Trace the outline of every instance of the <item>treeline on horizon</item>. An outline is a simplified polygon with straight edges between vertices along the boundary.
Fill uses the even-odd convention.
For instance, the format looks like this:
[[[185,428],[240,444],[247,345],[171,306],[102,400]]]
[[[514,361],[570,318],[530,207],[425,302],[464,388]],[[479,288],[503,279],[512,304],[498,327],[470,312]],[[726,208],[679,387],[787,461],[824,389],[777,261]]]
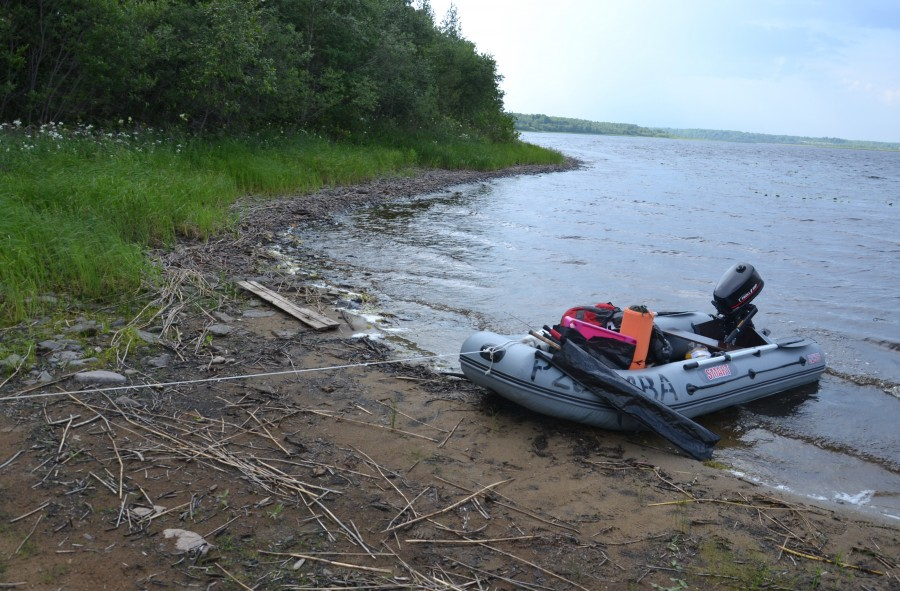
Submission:
[[[0,67],[5,75],[0,83],[0,121],[18,121],[27,126],[59,122],[111,126],[123,122],[165,128],[179,127],[193,133],[224,130],[239,132],[267,126],[320,133],[338,139],[417,134],[506,142],[516,139],[512,118],[503,111],[503,95],[494,58],[477,52],[475,45],[461,36],[455,7],[437,24],[428,0],[313,0],[5,0],[0,17]]]
[[[540,114],[532,114],[510,113],[514,119],[516,130],[523,131],[576,133],[606,135],[618,135],[652,137],[672,137],[661,129],[647,128],[633,124],[602,122],[597,122],[580,119],[551,116]]]
[[[689,139],[698,139],[750,143],[773,143],[815,145],[826,147],[838,147],[889,150],[900,150],[900,143],[866,141],[824,137],[816,138],[797,136],[768,134],[723,130],[662,128],[648,128],[632,124],[600,122],[571,118],[532,114],[511,113],[515,120],[516,131],[575,133]]]

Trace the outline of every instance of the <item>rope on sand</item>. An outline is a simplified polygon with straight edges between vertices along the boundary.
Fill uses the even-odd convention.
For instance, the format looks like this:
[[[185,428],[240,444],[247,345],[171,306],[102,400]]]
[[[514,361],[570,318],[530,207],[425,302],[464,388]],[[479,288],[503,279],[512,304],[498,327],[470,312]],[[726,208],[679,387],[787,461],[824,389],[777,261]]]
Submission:
[[[138,384],[100,388],[93,388],[74,391],[65,391],[30,394],[21,393],[0,398],[0,402],[17,401],[40,398],[45,398],[77,394],[111,392],[145,389],[150,388],[161,388],[206,383],[212,383],[241,380],[255,378],[338,370],[428,360],[456,356],[456,354],[448,354],[421,356],[399,359],[330,366],[316,368],[294,369],[271,372],[212,377],[193,380]]]

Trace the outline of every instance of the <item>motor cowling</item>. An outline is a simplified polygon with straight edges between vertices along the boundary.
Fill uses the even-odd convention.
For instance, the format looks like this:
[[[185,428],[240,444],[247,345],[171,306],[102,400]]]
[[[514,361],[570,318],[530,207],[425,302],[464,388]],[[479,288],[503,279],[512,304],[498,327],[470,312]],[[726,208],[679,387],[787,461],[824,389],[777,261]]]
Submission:
[[[753,307],[749,305],[759,294],[763,290],[764,282],[753,266],[746,263],[738,263],[731,267],[722,277],[715,288],[712,303],[720,315],[726,319],[730,319],[742,316]]]

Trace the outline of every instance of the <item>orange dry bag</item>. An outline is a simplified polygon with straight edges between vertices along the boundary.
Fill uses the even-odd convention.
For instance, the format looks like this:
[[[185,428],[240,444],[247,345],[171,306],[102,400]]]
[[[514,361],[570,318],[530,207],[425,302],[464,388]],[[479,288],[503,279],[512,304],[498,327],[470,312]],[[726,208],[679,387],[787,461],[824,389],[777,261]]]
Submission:
[[[619,333],[632,337],[636,340],[634,356],[629,370],[646,369],[646,359],[651,337],[655,313],[650,311],[644,306],[632,306],[625,309]]]

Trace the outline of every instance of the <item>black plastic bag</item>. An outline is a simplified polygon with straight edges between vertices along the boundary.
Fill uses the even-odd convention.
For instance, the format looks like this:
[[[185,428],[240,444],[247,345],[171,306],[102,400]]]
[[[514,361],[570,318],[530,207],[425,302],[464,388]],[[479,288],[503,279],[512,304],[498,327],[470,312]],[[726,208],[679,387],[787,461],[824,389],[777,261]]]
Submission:
[[[621,369],[628,369],[632,362],[636,348],[634,344],[610,338],[594,337],[588,339],[575,329],[558,325],[553,327],[560,336],[560,342],[571,340],[588,353],[610,367]]]
[[[647,360],[649,365],[662,365],[672,361],[673,347],[661,329],[655,323],[652,328]]]

